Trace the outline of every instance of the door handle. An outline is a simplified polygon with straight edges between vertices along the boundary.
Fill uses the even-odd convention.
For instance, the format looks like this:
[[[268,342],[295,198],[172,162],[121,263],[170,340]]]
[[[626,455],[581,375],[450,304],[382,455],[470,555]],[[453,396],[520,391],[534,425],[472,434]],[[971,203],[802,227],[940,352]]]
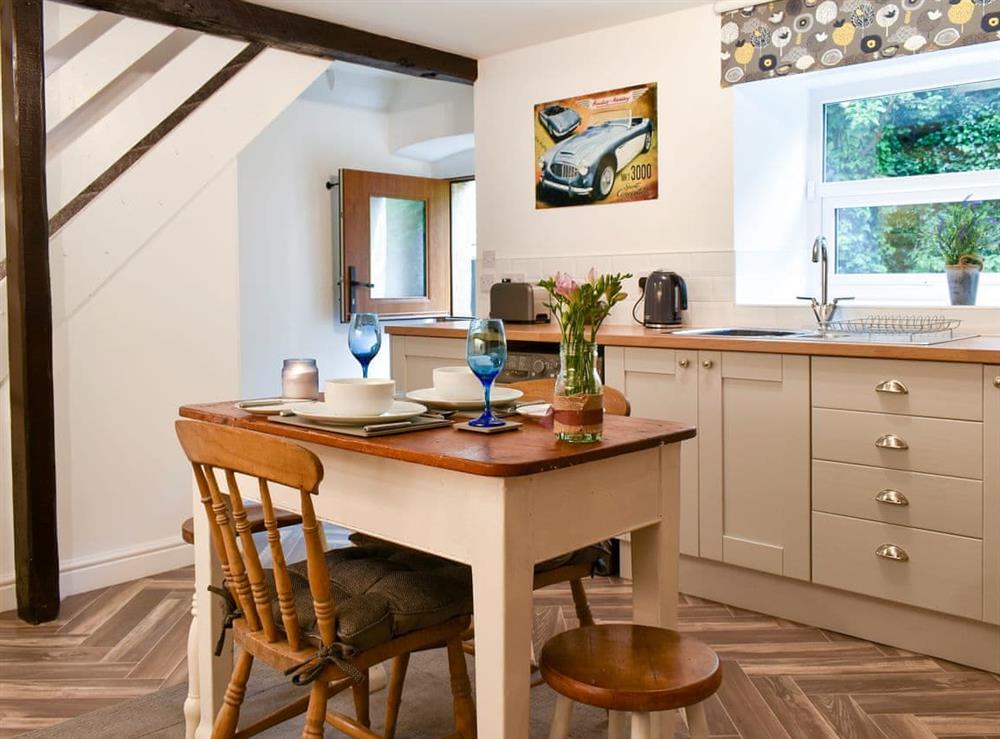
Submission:
[[[892,489],[883,489],[874,497],[877,502],[898,506],[907,506],[909,503],[908,499],[899,491]]]
[[[879,546],[875,551],[875,555],[881,558],[897,561],[904,562],[909,560],[909,556],[905,550],[897,545],[885,543]]]
[[[702,366],[707,369],[711,369],[712,368],[714,364],[713,360],[707,359],[702,362]]]
[[[687,359],[683,359],[679,360],[678,365],[682,368],[687,368],[691,362]]]
[[[349,302],[349,311],[352,315],[356,312],[356,290],[360,287],[370,289],[374,287],[374,283],[357,280],[357,268],[353,265],[348,265],[348,272]]]
[[[875,391],[880,393],[901,394],[908,394],[908,387],[902,382],[895,379],[890,379],[879,383],[875,387]]]
[[[909,448],[908,442],[892,433],[880,436],[874,443],[876,447],[881,449],[904,450]]]

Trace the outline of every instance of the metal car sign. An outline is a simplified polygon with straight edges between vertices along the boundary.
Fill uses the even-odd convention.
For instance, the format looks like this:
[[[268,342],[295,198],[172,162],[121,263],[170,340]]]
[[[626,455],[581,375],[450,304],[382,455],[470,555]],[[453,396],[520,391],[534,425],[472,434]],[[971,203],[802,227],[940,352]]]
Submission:
[[[535,166],[536,208],[656,199],[658,195],[656,83],[640,85],[535,105]]]

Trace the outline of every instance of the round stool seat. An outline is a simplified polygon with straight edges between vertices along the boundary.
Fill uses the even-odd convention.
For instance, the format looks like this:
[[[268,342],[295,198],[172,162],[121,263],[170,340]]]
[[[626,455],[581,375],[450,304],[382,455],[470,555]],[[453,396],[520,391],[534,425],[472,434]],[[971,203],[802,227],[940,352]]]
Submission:
[[[251,531],[255,533],[266,530],[263,508],[259,504],[247,502],[244,506]],[[296,513],[280,510],[275,510],[275,516],[278,528],[299,524],[303,519]],[[189,544],[194,544],[194,518],[188,518],[182,524],[181,531],[182,539]]]
[[[573,629],[559,634],[546,643],[540,655],[539,666],[544,680],[557,692],[577,702],[616,711],[655,712],[671,710],[699,703],[715,693],[721,683],[722,673],[718,657],[712,649],[698,640],[668,629],[628,624],[603,624]]]

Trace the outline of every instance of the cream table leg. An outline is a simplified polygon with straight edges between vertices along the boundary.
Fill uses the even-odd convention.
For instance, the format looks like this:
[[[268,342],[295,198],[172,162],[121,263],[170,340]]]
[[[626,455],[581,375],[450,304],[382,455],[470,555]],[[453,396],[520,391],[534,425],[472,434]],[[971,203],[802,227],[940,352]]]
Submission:
[[[183,707],[185,722],[185,739],[194,739],[201,715],[200,696],[198,650],[198,635],[197,596],[193,593],[191,611],[192,619],[189,630],[187,649],[188,691]]]
[[[680,444],[671,444],[663,447],[660,454],[660,488],[657,492],[660,503],[660,523],[634,530],[631,535],[633,564],[633,597],[634,619],[636,623],[676,629],[677,618],[679,547]],[[650,739],[673,736],[674,712],[653,714],[639,722],[644,726],[648,723]],[[637,720],[633,717],[633,738]]]
[[[526,506],[515,503],[506,506],[504,491],[500,489],[495,500],[484,501],[474,520],[468,523],[468,532],[475,532],[475,543],[471,558],[476,636],[475,668],[478,739],[522,739],[529,736],[530,653],[532,620],[532,587],[533,565],[523,538],[526,527]]]
[[[212,544],[207,519],[196,483],[194,487],[195,581],[195,601],[197,612],[197,667],[194,673],[199,681],[200,719],[194,739],[210,739],[214,718],[219,709],[232,668],[232,651],[231,638],[227,639],[222,655],[218,658],[214,657],[215,642],[223,622],[225,606],[221,599],[207,591],[209,583],[220,587],[222,583],[221,567]]]

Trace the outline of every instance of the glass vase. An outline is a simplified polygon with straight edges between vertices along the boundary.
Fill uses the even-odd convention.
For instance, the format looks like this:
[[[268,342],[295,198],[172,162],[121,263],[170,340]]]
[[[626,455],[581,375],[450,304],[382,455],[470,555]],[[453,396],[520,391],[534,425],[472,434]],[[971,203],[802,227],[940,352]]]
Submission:
[[[597,368],[597,345],[591,341],[564,341],[560,347],[560,369],[555,385],[553,400],[553,429],[560,440],[572,443],[593,443],[601,440],[603,427],[603,387]]]

